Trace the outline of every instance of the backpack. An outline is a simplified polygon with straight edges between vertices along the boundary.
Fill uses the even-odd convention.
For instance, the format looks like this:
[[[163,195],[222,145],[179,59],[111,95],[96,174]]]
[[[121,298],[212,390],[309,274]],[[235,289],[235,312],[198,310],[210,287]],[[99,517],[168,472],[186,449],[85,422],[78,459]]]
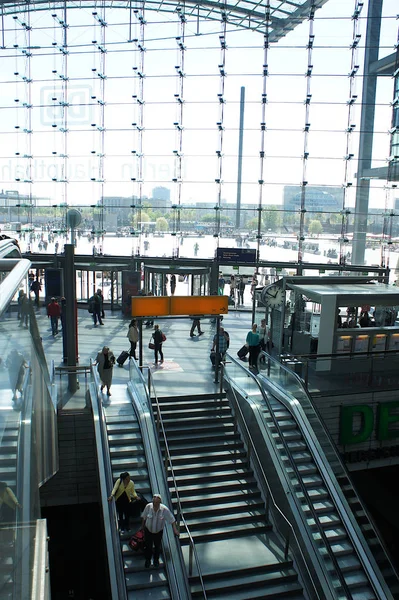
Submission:
[[[88,312],[92,314],[94,311],[94,297],[92,296],[93,297],[89,298],[88,308]]]

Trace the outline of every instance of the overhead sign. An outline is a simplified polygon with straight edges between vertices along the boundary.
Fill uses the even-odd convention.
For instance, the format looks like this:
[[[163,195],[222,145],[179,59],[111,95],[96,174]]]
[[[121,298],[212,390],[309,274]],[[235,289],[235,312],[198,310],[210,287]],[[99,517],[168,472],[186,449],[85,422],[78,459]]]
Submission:
[[[240,264],[247,263],[252,263],[256,262],[256,249],[238,248],[216,248],[216,258],[219,262],[223,264],[240,263]]]
[[[200,315],[219,315],[228,313],[228,296],[135,296],[131,298],[131,317],[167,316]]]

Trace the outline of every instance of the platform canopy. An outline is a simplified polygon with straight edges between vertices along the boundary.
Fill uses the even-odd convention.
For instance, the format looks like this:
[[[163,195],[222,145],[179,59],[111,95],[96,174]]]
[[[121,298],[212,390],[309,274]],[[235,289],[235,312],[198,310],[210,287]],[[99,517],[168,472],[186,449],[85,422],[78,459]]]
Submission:
[[[276,42],[309,16],[312,4],[316,10],[324,5],[328,0],[268,0],[257,1],[253,0],[221,1],[202,0],[201,2],[189,1],[182,2],[170,0],[146,0],[142,2],[115,0],[108,0],[100,4],[114,8],[130,9],[139,8],[159,12],[184,14],[186,19],[192,19],[221,21],[225,19],[227,23],[243,28],[259,31],[263,33],[268,30],[269,42]],[[46,0],[38,0],[30,2],[16,2],[12,0],[0,0],[3,14],[16,14],[30,10],[52,10],[68,8],[98,9],[100,3],[92,0],[82,0],[74,2],[50,2]]]

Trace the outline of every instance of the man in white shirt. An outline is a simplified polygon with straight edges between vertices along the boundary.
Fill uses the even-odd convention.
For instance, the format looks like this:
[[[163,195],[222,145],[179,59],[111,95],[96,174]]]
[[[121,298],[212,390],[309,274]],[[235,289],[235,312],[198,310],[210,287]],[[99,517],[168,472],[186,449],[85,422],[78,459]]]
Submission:
[[[179,532],[177,528],[176,521],[172,513],[165,505],[161,503],[161,495],[157,493],[153,495],[152,503],[147,504],[142,514],[142,526],[145,536],[145,567],[148,568],[151,566],[151,559],[153,555],[153,563],[154,567],[159,567],[159,558],[164,526],[166,522],[171,523],[175,535],[179,537]]]

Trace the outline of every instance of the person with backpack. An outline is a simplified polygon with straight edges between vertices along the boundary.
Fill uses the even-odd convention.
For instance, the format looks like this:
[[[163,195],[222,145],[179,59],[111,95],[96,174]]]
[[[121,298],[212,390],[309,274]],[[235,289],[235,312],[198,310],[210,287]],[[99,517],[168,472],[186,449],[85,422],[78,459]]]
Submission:
[[[154,331],[152,335],[154,342],[154,354],[155,360],[154,364],[157,365],[158,363],[158,353],[159,355],[161,365],[164,361],[164,356],[162,350],[162,344],[166,339],[166,338],[160,329],[157,323],[154,327]]]
[[[121,534],[129,531],[129,522],[131,511],[131,504],[139,499],[135,489],[134,483],[132,481],[128,472],[123,472],[117,480],[111,493],[107,500],[110,502],[115,498],[116,504],[116,509],[118,514],[119,530]]]

